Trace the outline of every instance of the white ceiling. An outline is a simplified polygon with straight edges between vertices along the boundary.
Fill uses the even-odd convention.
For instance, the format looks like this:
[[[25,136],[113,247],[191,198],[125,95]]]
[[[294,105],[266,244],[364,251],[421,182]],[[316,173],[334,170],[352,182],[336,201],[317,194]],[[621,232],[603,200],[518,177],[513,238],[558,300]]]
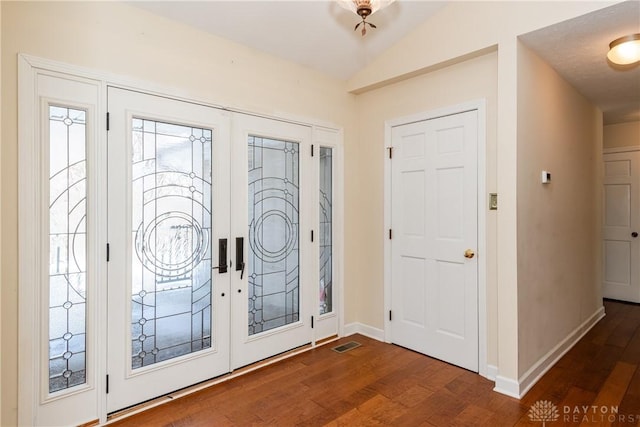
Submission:
[[[400,0],[373,14],[368,20],[376,25],[378,29],[368,29],[365,37],[361,37],[360,30],[354,32],[354,26],[361,20],[356,14],[341,7],[334,1],[318,0],[277,1],[273,0],[251,1],[240,0],[230,1],[132,1],[133,5],[253,48],[309,67],[343,80],[347,79],[364,67],[379,54],[404,36],[443,6],[446,2],[425,0],[419,1]]]
[[[640,33],[640,1],[628,1],[521,36],[521,40],[547,62],[581,93],[604,112],[604,123],[608,124],[640,120],[640,63],[625,67],[615,66],[609,63],[606,58],[609,43],[613,40],[628,34]]]
[[[399,0],[368,18],[379,27],[369,31],[365,37],[352,30],[360,18],[329,0],[302,0],[288,1],[266,0],[236,0],[230,1],[211,0],[207,1],[130,1],[133,5],[253,48],[345,80],[363,68],[382,52],[430,17],[445,5],[447,1],[415,0]],[[535,51],[577,89],[603,111],[605,124],[636,120],[640,120],[640,63],[626,69],[614,68],[605,60],[610,41],[623,35],[640,32],[640,0],[631,0],[524,35],[521,40]]]

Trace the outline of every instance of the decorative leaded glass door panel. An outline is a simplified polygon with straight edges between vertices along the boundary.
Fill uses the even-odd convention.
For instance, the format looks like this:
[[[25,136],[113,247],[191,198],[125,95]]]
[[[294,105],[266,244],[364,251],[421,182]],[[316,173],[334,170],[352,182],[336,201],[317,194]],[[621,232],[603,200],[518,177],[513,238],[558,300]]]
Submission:
[[[232,227],[235,236],[242,236],[246,266],[232,276],[233,297],[232,368],[237,368],[311,342],[311,317],[313,313],[315,289],[311,282],[312,273],[309,266],[312,244],[311,240],[312,194],[303,190],[313,181],[304,179],[311,165],[311,131],[309,127],[243,115],[235,115],[233,125],[233,204]]]
[[[229,275],[225,268],[219,268],[221,251],[227,252],[226,244],[229,240],[229,121],[225,112],[202,106],[119,89],[109,88],[110,129],[109,134],[109,238],[110,246],[109,279],[109,380],[108,411],[114,411],[213,377],[229,371]]]

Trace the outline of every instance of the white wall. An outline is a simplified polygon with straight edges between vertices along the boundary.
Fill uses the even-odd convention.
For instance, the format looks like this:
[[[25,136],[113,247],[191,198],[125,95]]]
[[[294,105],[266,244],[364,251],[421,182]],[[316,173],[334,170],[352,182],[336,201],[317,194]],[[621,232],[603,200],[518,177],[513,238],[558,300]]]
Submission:
[[[604,126],[604,148],[618,148],[634,146],[640,146],[640,121],[636,121],[632,122],[628,122],[616,124],[612,124]]]
[[[16,425],[18,356],[17,349],[17,247],[17,53],[23,53],[115,73],[177,89],[180,95],[265,114],[291,116],[328,122],[345,127],[345,143],[353,138],[355,96],[347,93],[345,83],[304,68],[179,24],[125,4],[112,2],[2,2],[1,28],[2,36],[2,121],[1,168],[2,238],[1,253],[2,337],[0,353],[2,357],[2,415],[0,426]],[[346,201],[354,197],[354,186],[346,186]]]
[[[602,113],[555,72],[550,66],[524,45],[520,45],[518,52],[518,124],[517,203],[518,227],[518,310],[519,376],[523,375],[550,351],[597,312],[602,307],[601,284],[601,217]],[[550,184],[542,185],[541,170],[550,171],[552,179]]]

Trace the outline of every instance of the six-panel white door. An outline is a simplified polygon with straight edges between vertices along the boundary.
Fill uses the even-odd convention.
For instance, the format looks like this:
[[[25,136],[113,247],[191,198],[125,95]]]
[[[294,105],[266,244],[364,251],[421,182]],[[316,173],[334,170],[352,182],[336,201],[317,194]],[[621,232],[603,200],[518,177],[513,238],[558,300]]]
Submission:
[[[603,199],[604,203],[603,222],[603,297],[626,301],[640,303],[640,151],[604,154],[604,190]]]
[[[391,339],[394,343],[478,372],[478,276],[476,251],[478,222],[477,215],[477,110],[394,127],[392,131],[393,158],[392,163],[392,241]]]

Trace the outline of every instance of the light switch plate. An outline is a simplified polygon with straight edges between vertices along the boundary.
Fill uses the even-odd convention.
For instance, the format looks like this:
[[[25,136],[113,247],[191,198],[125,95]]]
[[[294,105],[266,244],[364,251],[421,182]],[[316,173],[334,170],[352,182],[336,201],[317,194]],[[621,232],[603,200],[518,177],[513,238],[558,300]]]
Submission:
[[[541,180],[542,184],[549,184],[551,181],[551,173],[543,170],[541,173]]]

